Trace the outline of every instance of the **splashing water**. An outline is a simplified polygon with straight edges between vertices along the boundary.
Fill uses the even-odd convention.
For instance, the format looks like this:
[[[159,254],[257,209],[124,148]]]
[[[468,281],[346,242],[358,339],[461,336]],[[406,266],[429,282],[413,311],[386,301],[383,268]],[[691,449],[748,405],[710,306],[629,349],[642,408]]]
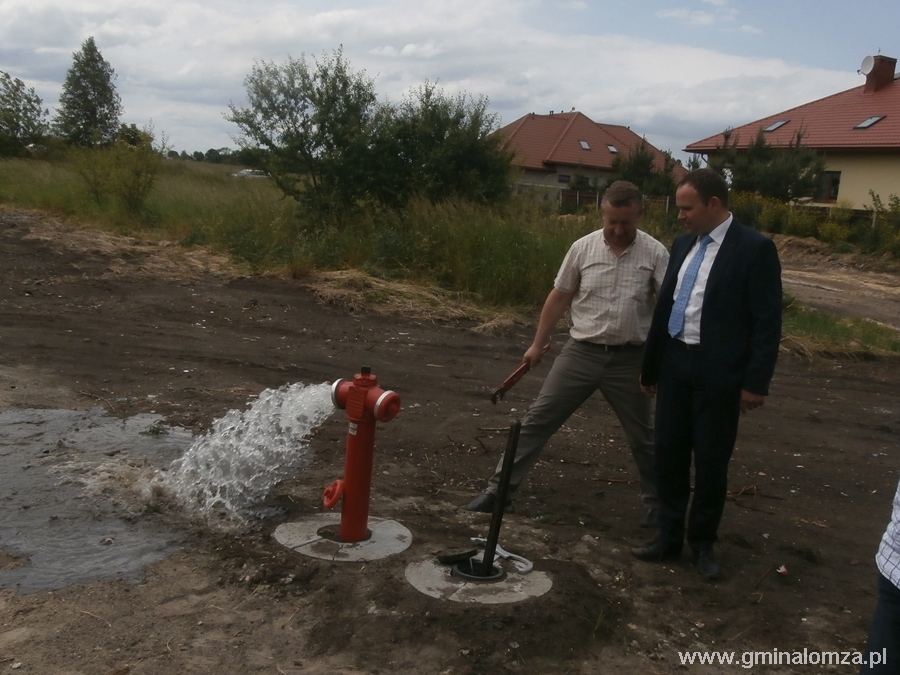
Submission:
[[[168,472],[161,477],[162,484],[182,502],[188,511],[196,514],[212,524],[222,525],[222,518],[244,524],[262,514],[257,506],[275,484],[309,463],[308,455],[310,447],[304,439],[333,412],[330,384],[308,385],[299,383],[263,391],[247,411],[232,410],[214,422],[212,430],[193,444],[182,457],[172,462]]]

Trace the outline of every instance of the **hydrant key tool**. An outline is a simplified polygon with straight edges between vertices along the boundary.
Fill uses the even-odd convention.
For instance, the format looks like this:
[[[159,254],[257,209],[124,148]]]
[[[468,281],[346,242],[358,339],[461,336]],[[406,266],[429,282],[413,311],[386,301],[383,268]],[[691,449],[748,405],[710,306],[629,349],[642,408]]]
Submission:
[[[504,394],[516,384],[530,369],[528,363],[522,363],[498,388],[493,391],[491,397],[492,403],[496,404],[498,400],[503,398]],[[542,348],[541,354],[544,354],[551,348],[549,343]]]

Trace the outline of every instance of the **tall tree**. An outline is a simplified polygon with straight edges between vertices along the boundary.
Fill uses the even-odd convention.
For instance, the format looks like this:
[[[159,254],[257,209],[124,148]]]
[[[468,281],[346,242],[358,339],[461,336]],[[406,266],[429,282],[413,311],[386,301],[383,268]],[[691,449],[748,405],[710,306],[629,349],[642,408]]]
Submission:
[[[60,106],[53,124],[56,132],[71,143],[83,146],[113,143],[119,128],[119,119],[123,111],[120,98],[113,83],[116,77],[115,71],[103,57],[97,47],[93,37],[89,37],[83,43],[80,51],[73,53],[73,64],[67,73],[60,98]]]
[[[617,155],[612,162],[612,175],[609,180],[626,180],[640,187],[645,194],[652,195],[672,195],[675,191],[674,171],[675,162],[670,153],[665,153],[663,169],[659,172],[655,167],[655,154],[643,137],[640,143],[625,156]]]
[[[383,203],[402,205],[412,194],[419,194],[435,202],[454,196],[481,202],[494,202],[510,195],[512,153],[502,149],[502,138],[493,133],[498,127],[496,115],[487,112],[488,99],[482,96],[476,98],[464,93],[448,96],[433,83],[427,82],[414,90],[393,113],[389,122],[380,129],[375,141],[376,167],[394,166],[388,171],[381,170],[374,189]]]
[[[241,148],[265,151],[256,155],[284,193],[318,209],[328,210],[353,205],[367,194],[366,174],[369,168],[369,140],[378,109],[373,81],[362,72],[353,72],[339,49],[309,65],[303,56],[299,59],[289,58],[286,63],[262,62],[256,64],[245,81],[248,107],[230,106],[226,119],[236,124],[244,135],[236,140]]]
[[[785,202],[814,196],[820,184],[821,175],[825,168],[824,158],[813,149],[802,145],[803,133],[799,131],[786,146],[772,146],[768,144],[762,129],[748,148],[737,148],[739,140],[729,129],[724,134],[724,143],[720,151],[710,156],[708,166],[731,178],[731,188],[736,191],[758,193],[763,196],[778,199]]]
[[[21,79],[11,77],[8,73],[0,71],[0,155],[19,155],[29,144],[39,142],[47,131],[46,117],[48,112],[43,106],[43,102],[33,88],[27,88]]]
[[[305,59],[289,59],[285,64],[259,63],[245,80],[248,107],[231,106],[226,118],[240,127],[243,136],[237,140],[242,152],[272,176],[284,193],[308,205],[327,211],[373,201],[390,208],[404,205],[414,193],[436,201],[455,195],[481,201],[495,201],[510,193],[511,155],[500,148],[501,139],[492,133],[497,128],[495,116],[487,112],[487,99],[465,95],[447,96],[430,82],[417,89],[399,106],[378,103],[373,81],[362,72],[352,72],[340,49],[309,65]]]

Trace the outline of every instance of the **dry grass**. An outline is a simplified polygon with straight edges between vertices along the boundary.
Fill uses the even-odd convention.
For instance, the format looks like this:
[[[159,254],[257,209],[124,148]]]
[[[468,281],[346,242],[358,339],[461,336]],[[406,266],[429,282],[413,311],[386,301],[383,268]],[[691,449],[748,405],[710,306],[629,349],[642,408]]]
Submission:
[[[391,281],[377,278],[355,269],[318,273],[304,283],[315,295],[320,302],[337,306],[347,311],[364,311],[390,316],[399,316],[427,321],[466,321],[475,323],[473,330],[491,335],[508,334],[522,321],[519,317],[506,313],[498,313],[478,305],[460,294],[451,292],[432,286]]]
[[[112,259],[108,269],[102,276],[121,276],[126,274],[135,276],[174,280],[195,278],[204,274],[212,274],[221,278],[230,279],[248,275],[250,271],[247,266],[237,263],[226,255],[202,247],[182,248],[175,242],[162,240],[154,233],[148,233],[147,238],[120,235],[108,231],[61,221],[45,212],[0,209],[0,215],[5,219],[15,219],[24,216],[32,224],[27,238],[44,242],[58,252],[71,251],[89,255],[94,254]]]

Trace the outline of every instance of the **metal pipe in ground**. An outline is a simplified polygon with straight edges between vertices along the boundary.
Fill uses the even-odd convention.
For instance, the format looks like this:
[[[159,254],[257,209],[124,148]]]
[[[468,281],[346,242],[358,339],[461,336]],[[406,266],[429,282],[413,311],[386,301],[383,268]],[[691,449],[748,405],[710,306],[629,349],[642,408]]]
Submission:
[[[521,421],[517,420],[510,427],[500,475],[496,498],[482,560],[480,576],[492,576],[494,559],[507,498],[513,465],[515,459],[521,426]]]

